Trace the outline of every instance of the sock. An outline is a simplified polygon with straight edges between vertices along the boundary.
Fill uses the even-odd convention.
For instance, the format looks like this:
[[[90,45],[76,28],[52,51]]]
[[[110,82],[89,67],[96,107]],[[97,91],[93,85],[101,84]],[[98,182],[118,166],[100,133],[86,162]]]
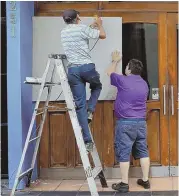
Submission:
[[[141,166],[143,175],[143,181],[148,181],[149,171],[150,164],[150,160],[149,157],[145,157],[147,158],[141,158],[140,161]]]
[[[122,182],[128,184],[128,180],[129,166],[129,162],[120,162],[120,169],[122,178]]]

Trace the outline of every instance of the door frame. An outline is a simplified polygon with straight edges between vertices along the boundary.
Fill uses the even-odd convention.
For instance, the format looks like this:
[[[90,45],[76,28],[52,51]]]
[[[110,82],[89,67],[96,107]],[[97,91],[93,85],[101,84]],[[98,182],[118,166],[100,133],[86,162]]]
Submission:
[[[178,134],[177,130],[178,126],[178,113],[177,109],[178,105],[178,86],[177,59],[177,36],[176,27],[179,23],[178,22],[178,14],[176,13],[167,13],[167,61],[168,67],[167,65],[168,71],[168,97],[169,95],[168,104],[169,108],[168,112],[169,130],[169,164],[170,168],[169,170],[170,176],[178,176]]]

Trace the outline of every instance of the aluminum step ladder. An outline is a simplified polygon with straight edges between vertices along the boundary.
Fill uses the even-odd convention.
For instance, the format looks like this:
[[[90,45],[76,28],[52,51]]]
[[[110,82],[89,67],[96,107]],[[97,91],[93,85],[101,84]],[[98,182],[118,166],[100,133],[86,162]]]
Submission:
[[[66,60],[66,56],[62,54],[51,54],[48,58],[47,65],[42,78],[26,77],[25,84],[40,85],[40,88],[32,118],[29,128],[23,151],[20,162],[15,179],[12,191],[10,196],[14,196],[17,187],[20,181],[25,177],[27,177],[27,181],[26,186],[28,187],[30,186],[32,173],[35,165],[37,154],[39,148],[40,140],[42,135],[43,127],[45,120],[51,93],[53,86],[57,85],[61,85],[63,94],[65,99],[70,118],[74,132],[80,154],[90,191],[92,196],[99,196],[96,185],[95,180],[96,177],[99,177],[101,184],[104,188],[108,187],[103,171],[103,170],[97,150],[91,133],[91,137],[94,145],[92,152],[87,152],[84,141],[82,136],[81,127],[79,124],[75,108],[75,105],[73,97],[68,81],[65,67],[64,60]],[[23,166],[28,147],[31,142],[36,142],[35,146],[32,160],[30,168],[23,172],[22,171]],[[37,115],[42,115],[41,122],[38,128],[38,132],[37,136],[32,138],[32,132],[33,128]],[[40,109],[39,105],[43,91],[47,86],[48,92],[44,107]],[[47,77],[49,70],[51,66],[53,66],[52,73],[50,78],[50,82],[47,82]],[[95,166],[93,169],[90,163],[88,154],[91,154]],[[56,83],[52,81],[54,81],[54,73],[57,72],[60,82]]]

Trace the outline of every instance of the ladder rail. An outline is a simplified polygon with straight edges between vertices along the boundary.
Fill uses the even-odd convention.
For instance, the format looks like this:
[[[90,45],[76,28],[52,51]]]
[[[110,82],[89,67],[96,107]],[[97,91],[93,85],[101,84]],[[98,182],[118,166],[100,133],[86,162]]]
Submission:
[[[39,136],[41,137],[43,129],[43,126],[45,121],[46,115],[48,108],[48,104],[50,99],[52,88],[52,87],[51,85],[48,89],[48,94],[44,109],[44,113],[41,126],[40,125],[39,132]],[[37,154],[40,142],[40,138],[37,142],[33,156],[32,160],[32,164],[31,167],[34,168]],[[54,64],[53,67],[54,65],[52,74],[51,78],[51,82],[53,79],[55,68]]]
[[[91,137],[94,144],[94,147],[92,152],[91,153],[91,154],[95,167],[93,170],[94,174],[95,172],[94,178],[98,176],[100,180],[101,184],[103,188],[107,188],[108,187],[104,174],[102,165],[100,159],[99,155],[97,151],[96,145],[95,145],[93,137],[91,133],[91,132],[90,130]]]
[[[73,109],[69,111],[69,114],[74,132],[77,144],[80,154],[84,169],[87,179],[90,191],[92,196],[99,196],[94,178],[93,179],[93,174],[89,159],[88,154],[86,150],[84,142],[81,131],[81,128],[77,119],[77,116],[74,103],[73,100],[73,98],[70,87],[67,81],[68,81],[67,77],[63,68],[63,64],[61,60],[59,59],[55,59],[57,68],[57,72],[59,75],[61,79],[62,88],[66,102],[68,108]]]
[[[41,96],[43,91],[44,86],[47,75],[50,65],[50,59],[48,59],[47,64],[47,66],[44,73],[42,79],[43,77],[43,79],[39,93],[37,101],[35,105],[35,107],[31,121],[28,132],[25,143],[24,148],[22,153],[20,162],[18,168],[17,173],[15,179],[14,185],[12,189],[11,195],[9,196],[13,196],[18,185],[19,179],[20,174],[21,172],[25,157],[27,149],[28,149],[29,142],[33,128],[36,116],[36,109],[38,108],[40,101]]]
[[[15,180],[13,188],[10,196],[14,196],[15,191],[17,187],[18,183],[24,176],[28,175],[28,185],[30,185],[31,178],[32,174],[34,168],[41,139],[44,124],[48,108],[50,97],[52,91],[54,75],[55,69],[58,74],[60,79],[60,83],[57,83],[57,85],[61,84],[62,89],[65,99],[66,103],[73,129],[79,151],[84,169],[90,191],[92,196],[99,196],[95,180],[96,177],[99,176],[101,183],[102,187],[107,187],[107,183],[103,173],[102,166],[98,152],[92,136],[91,131],[90,132],[92,140],[94,144],[93,152],[92,150],[91,154],[95,167],[92,169],[82,134],[81,129],[76,112],[76,107],[68,80],[66,70],[64,66],[64,59],[65,59],[64,55],[53,54],[48,57],[47,65],[44,73],[39,83],[38,81],[37,85],[41,84],[38,96],[32,118],[29,128],[23,151],[18,169]],[[37,141],[36,142],[33,155],[31,165],[31,167],[22,173],[21,172],[25,157],[29,143],[33,141]],[[42,114],[41,124],[38,127],[38,132],[37,136],[31,139],[32,131],[36,116]],[[46,101],[43,108],[39,109],[39,105],[42,94],[45,87],[48,87],[48,93]],[[51,59],[54,59],[55,64],[54,65],[51,77],[51,82],[46,82],[48,72],[51,63]],[[33,79],[29,77],[28,84],[36,84]],[[39,112],[40,109],[43,112]]]
[[[62,87],[66,102],[68,108],[72,108],[72,109],[69,113],[73,128],[75,135],[76,140],[78,147],[85,172],[87,179],[90,191],[92,196],[98,196],[99,194],[98,195],[96,184],[94,178],[98,175],[100,179],[102,187],[108,187],[107,184],[104,174],[102,170],[102,165],[95,145],[94,145],[94,149],[91,153],[93,160],[95,164],[95,167],[92,171],[91,165],[89,159],[86,149],[83,138],[82,139],[81,127],[80,127],[75,108],[75,105],[73,101],[73,97],[70,86],[69,85],[68,80],[63,63],[61,59],[57,59],[56,58],[55,63],[57,67],[57,73],[60,75]],[[90,130],[91,137],[93,142],[94,143],[94,141]]]

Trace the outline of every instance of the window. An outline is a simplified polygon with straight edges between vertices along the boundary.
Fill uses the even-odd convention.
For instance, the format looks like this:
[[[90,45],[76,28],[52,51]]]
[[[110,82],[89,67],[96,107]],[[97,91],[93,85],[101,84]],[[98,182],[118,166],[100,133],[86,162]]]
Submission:
[[[125,68],[127,65],[130,59],[134,58],[139,60],[143,63],[144,67],[144,70],[142,76],[143,78],[147,83],[149,87],[149,93],[148,100],[152,100],[157,99],[157,97],[155,93],[159,94],[158,89],[158,31],[157,24],[139,23],[124,23],[122,27],[122,38],[123,44],[122,42],[123,60],[123,75],[125,71]]]

